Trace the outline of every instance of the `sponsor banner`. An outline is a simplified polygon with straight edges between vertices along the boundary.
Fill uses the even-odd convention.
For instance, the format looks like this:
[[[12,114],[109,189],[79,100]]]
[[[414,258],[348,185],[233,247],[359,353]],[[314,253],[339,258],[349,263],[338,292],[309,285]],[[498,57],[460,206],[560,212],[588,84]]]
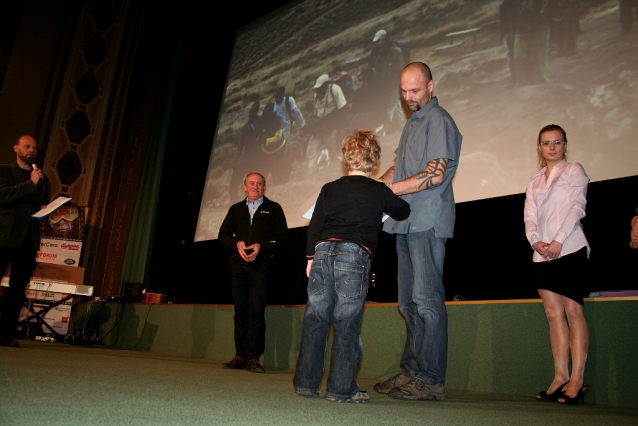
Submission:
[[[42,319],[42,320],[58,333],[63,335],[67,334],[71,312],[72,305],[67,303],[55,306],[48,310]],[[28,310],[27,307],[22,307],[19,319],[20,323],[34,314]],[[36,314],[37,313],[46,308],[48,305],[34,303],[32,307]],[[50,333],[49,329],[44,326],[42,328],[42,332],[46,334]],[[36,322],[36,318],[31,318],[30,322]]]
[[[88,212],[88,208],[80,206],[66,205],[58,209],[46,220],[42,224],[42,235],[40,247],[36,260],[39,262],[55,264],[61,264],[78,267],[84,238],[84,219]]]
[[[82,247],[82,241],[73,241],[45,238],[41,238],[40,250],[37,254],[37,262],[60,264],[65,264],[71,266],[78,266]]]
[[[27,289],[25,292],[27,299],[47,301],[56,302],[61,300],[69,296],[69,293],[64,293],[48,291],[40,291]],[[74,299],[70,299],[65,303],[72,303]]]

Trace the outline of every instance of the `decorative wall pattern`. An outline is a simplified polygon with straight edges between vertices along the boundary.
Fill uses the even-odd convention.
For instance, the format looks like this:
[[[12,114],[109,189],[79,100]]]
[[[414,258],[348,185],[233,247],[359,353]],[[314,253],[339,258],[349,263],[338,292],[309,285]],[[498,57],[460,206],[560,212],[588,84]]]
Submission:
[[[117,186],[120,182],[119,175],[114,179],[113,173],[118,143],[126,144],[119,137],[139,29],[138,17],[131,17],[132,23],[127,21],[133,0],[89,0],[81,3],[76,18],[66,30],[68,55],[60,60],[57,70],[57,79],[51,79],[52,95],[49,117],[45,119],[43,136],[46,154],[44,165],[51,181],[51,196],[64,195],[72,197],[74,205],[87,206],[89,211],[86,226],[84,250],[79,264],[86,268],[85,282],[101,287],[106,254],[99,246],[104,245],[108,248],[111,229],[104,229],[105,218],[109,218],[117,203]],[[109,196],[114,182],[113,200],[109,203]],[[95,272],[101,275],[94,280]]]

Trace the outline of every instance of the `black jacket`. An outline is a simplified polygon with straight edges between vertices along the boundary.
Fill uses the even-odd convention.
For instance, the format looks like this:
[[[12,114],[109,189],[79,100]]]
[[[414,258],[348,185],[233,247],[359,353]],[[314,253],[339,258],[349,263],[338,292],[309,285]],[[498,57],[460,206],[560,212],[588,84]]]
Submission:
[[[25,180],[25,176],[18,164],[15,162],[7,165],[0,165],[0,246],[7,247],[17,247],[25,239],[31,219],[31,215],[40,210],[41,206],[48,204],[48,192],[49,182],[46,176],[35,185],[31,180]],[[34,222],[32,228],[32,235],[35,248],[39,250],[41,229],[40,222]]]
[[[410,204],[398,197],[384,184],[363,176],[354,176],[344,176],[337,180],[326,184],[321,189],[307,232],[306,258],[310,259],[314,257],[315,247],[318,242],[333,239],[349,241],[361,245],[373,258],[378,244],[378,238],[382,225],[382,216],[384,212],[397,220],[407,219],[410,213]]]
[[[246,247],[258,242],[261,247],[258,255],[254,262],[262,262],[271,258],[277,248],[284,244],[287,238],[288,231],[286,219],[283,210],[279,204],[270,200],[265,195],[263,202],[254,214],[252,226],[250,222],[250,214],[245,199],[231,206],[220,228],[218,239],[222,245],[233,250],[230,258],[230,262],[245,262],[239,255],[236,247],[237,241],[244,241]]]

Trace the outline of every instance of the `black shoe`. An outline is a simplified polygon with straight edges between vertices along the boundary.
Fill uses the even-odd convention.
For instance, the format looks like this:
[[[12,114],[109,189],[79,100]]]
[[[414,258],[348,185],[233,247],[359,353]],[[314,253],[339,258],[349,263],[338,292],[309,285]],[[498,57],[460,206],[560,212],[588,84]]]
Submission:
[[[545,392],[547,391],[542,391],[537,395],[537,399],[540,401],[557,402],[558,399],[563,397],[564,392],[563,388],[569,383],[569,380],[563,384],[557,388],[556,388],[554,392],[550,393]]]
[[[235,356],[231,361],[222,364],[222,368],[227,369],[242,369],[246,368],[246,363],[244,359],[240,356]]]
[[[570,405],[579,405],[583,404],[584,406],[584,399],[585,395],[588,391],[589,385],[583,385],[579,390],[576,396],[572,398],[564,394],[559,398],[564,399],[564,401],[557,401],[560,403],[564,403]]]
[[[259,362],[258,359],[252,359],[247,362],[247,363],[245,367],[247,370],[256,373],[265,373],[265,369],[263,367]]]
[[[10,339],[6,339],[8,340],[0,340],[0,346],[9,347],[19,347],[19,343],[17,341]]]

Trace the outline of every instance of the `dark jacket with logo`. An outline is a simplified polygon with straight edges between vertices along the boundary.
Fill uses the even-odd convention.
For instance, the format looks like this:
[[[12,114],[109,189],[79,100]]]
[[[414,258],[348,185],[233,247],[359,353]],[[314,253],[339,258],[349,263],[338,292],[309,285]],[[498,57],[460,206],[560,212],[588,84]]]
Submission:
[[[40,210],[41,206],[48,204],[48,194],[49,182],[46,176],[35,185],[30,179],[25,180],[25,176],[18,164],[16,162],[0,166],[0,246],[7,247],[18,247],[25,238],[31,221],[30,216]],[[40,223],[35,221],[31,227],[34,246],[39,251],[41,230]]]
[[[258,255],[254,262],[262,262],[271,258],[277,248],[284,244],[288,233],[287,223],[283,210],[279,204],[270,200],[264,196],[263,202],[254,214],[251,226],[250,215],[245,199],[231,206],[220,228],[218,239],[222,245],[233,250],[229,261],[240,263],[245,261],[239,255],[236,245],[238,241],[244,241],[246,246],[259,243],[261,247]]]

